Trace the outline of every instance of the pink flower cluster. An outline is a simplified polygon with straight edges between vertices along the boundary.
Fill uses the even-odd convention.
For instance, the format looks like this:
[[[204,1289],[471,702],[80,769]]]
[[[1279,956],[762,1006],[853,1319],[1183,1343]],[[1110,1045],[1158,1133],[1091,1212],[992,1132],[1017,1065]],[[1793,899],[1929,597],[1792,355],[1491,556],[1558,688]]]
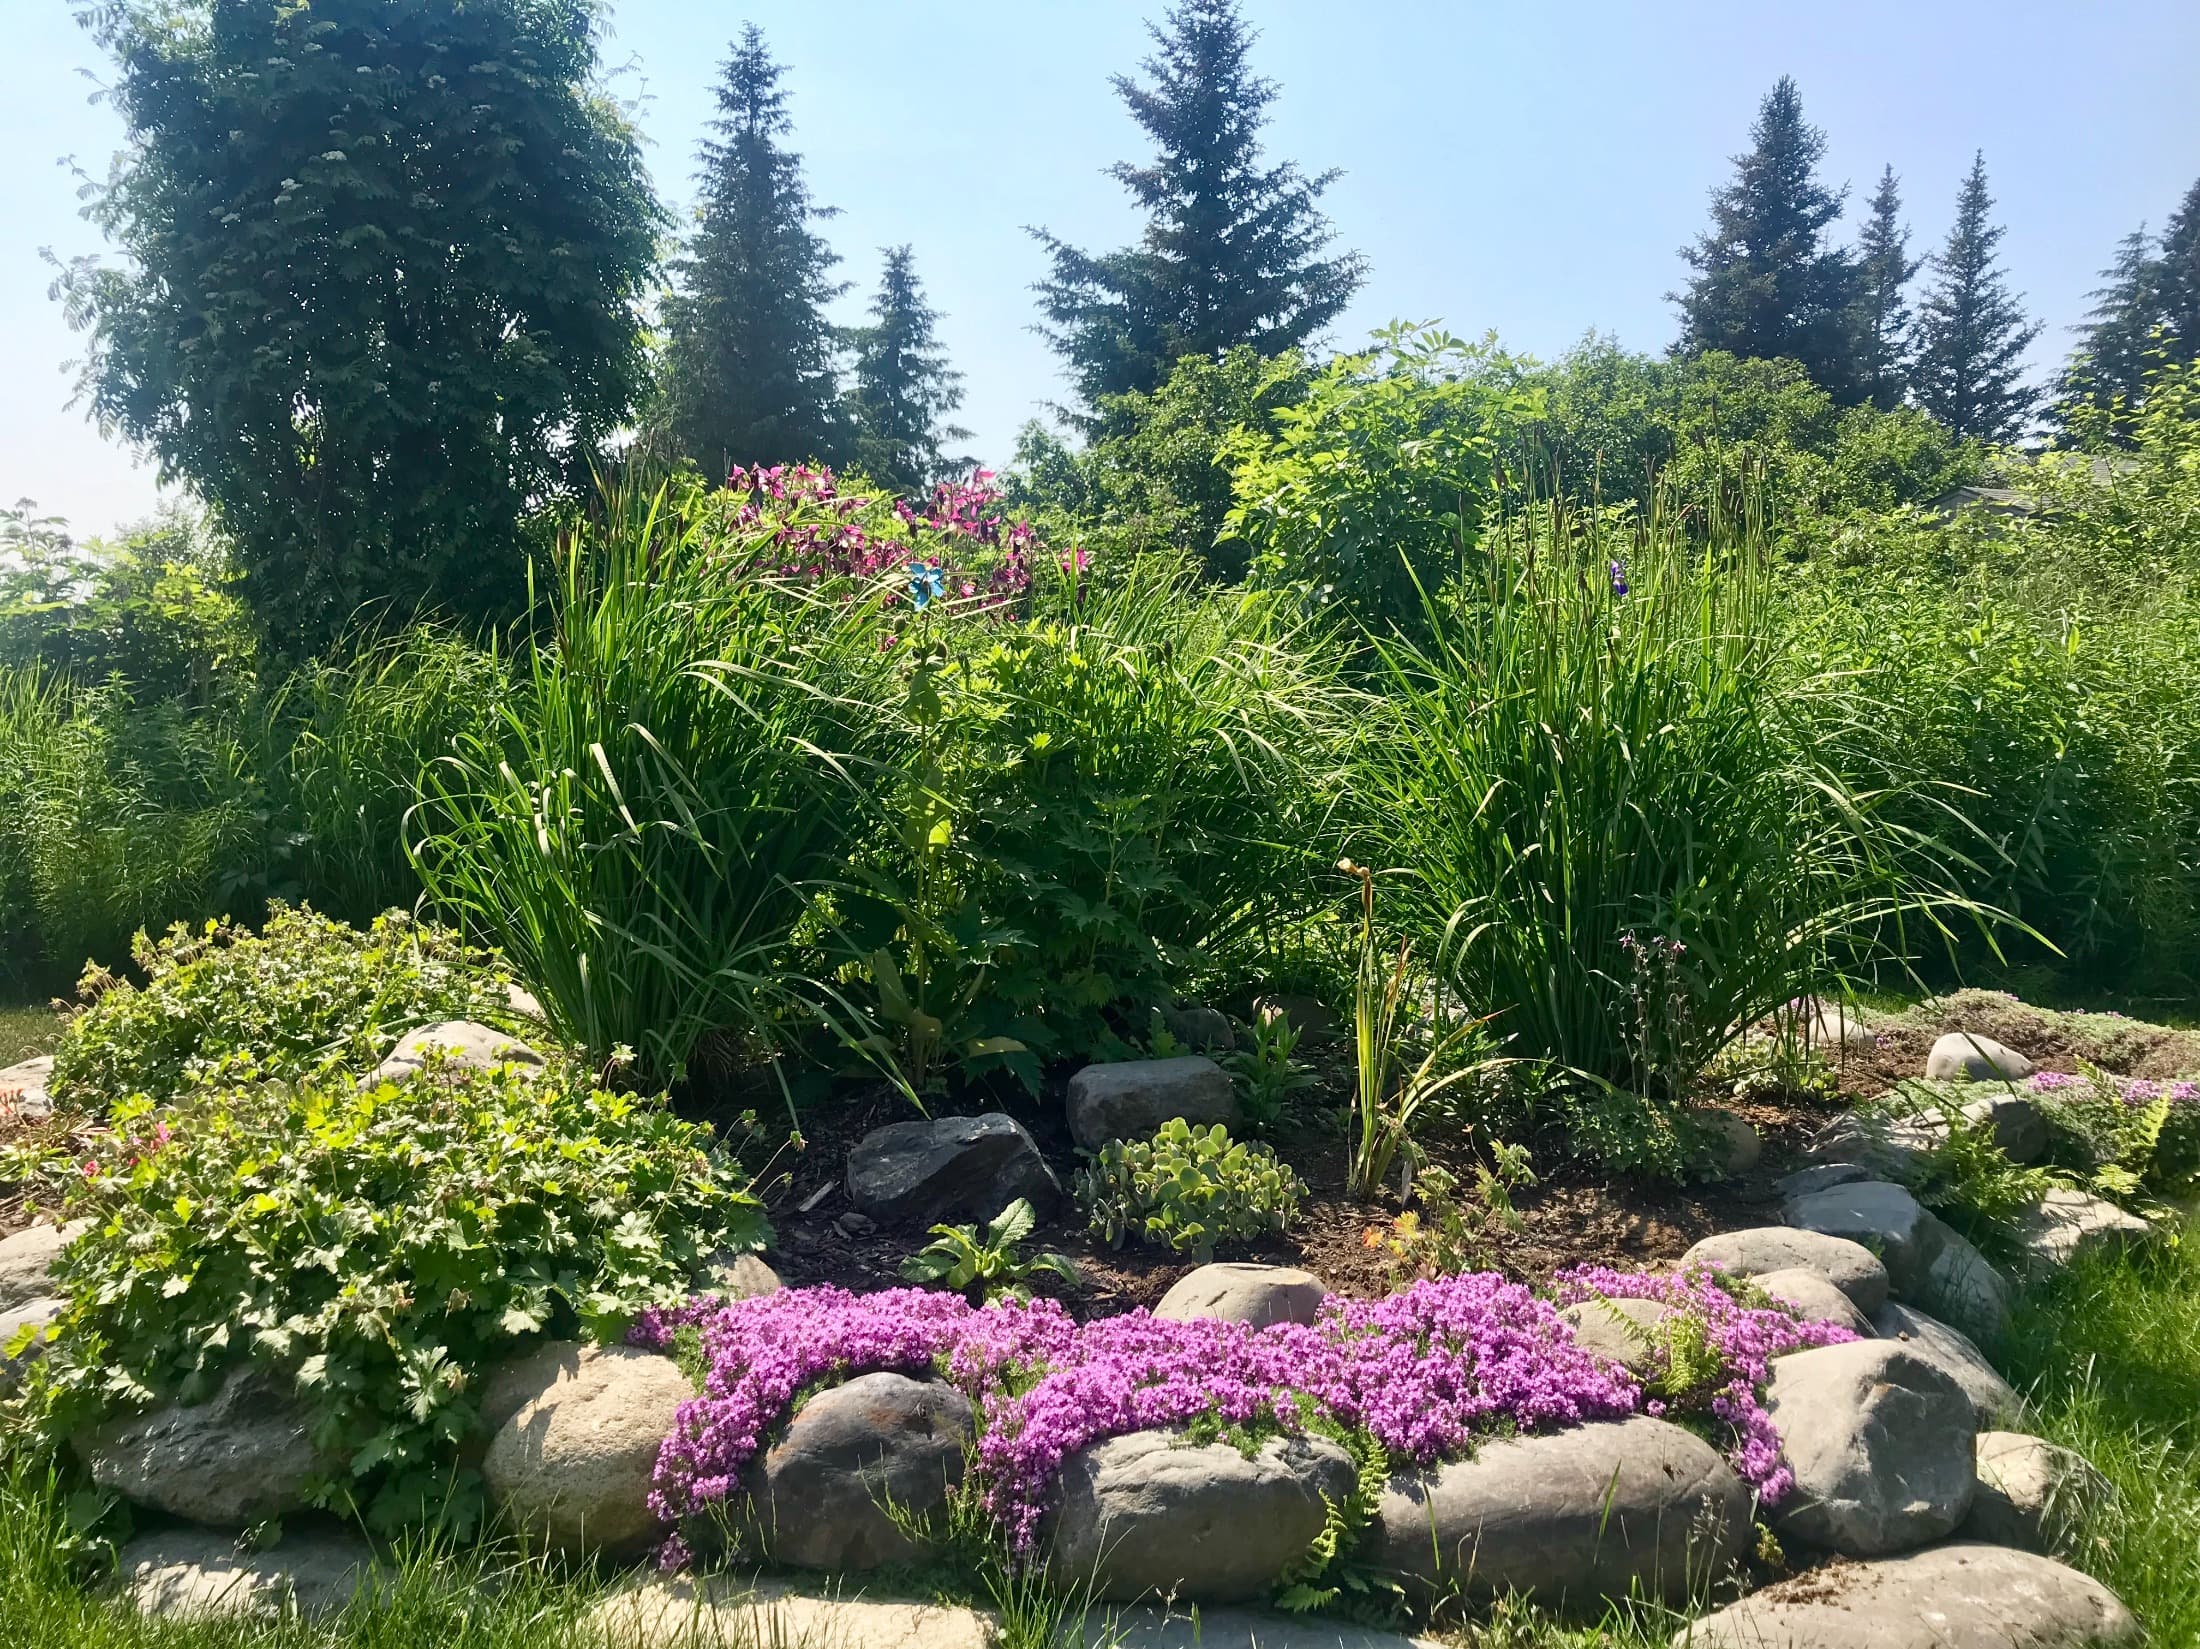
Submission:
[[[725,1502],[775,1422],[802,1390],[822,1380],[873,1371],[937,1372],[973,1397],[985,1419],[976,1462],[988,1506],[1020,1549],[1033,1542],[1051,1483],[1067,1458],[1110,1436],[1207,1420],[1296,1431],[1315,1418],[1366,1430],[1396,1459],[1423,1463],[1465,1452],[1477,1437],[1504,1430],[1532,1431],[1626,1416],[1643,1406],[1643,1391],[1625,1371],[1584,1351],[1552,1305],[1491,1272],[1428,1280],[1380,1301],[1329,1300],[1314,1325],[1162,1321],[1141,1311],[1078,1325],[1050,1300],[972,1307],[956,1294],[907,1288],[859,1297],[831,1286],[787,1291],[725,1305],[707,1296],[671,1312],[647,1311],[629,1336],[635,1344],[662,1350],[685,1325],[698,1330],[706,1374],[703,1395],[684,1405],[657,1462],[651,1508],[669,1523]],[[1708,1407],[1737,1432],[1736,1465],[1766,1501],[1789,1487],[1773,1431],[1755,1396],[1772,1356],[1848,1336],[1845,1330],[1737,1305],[1708,1274],[1674,1280],[1583,1269],[1564,1278],[1563,1301],[1598,1293],[1660,1299],[1704,1316],[1727,1381]],[[662,1556],[677,1565],[686,1549],[675,1539]]]
[[[2161,1080],[2126,1078],[2116,1084],[2115,1092],[2127,1107],[2138,1108],[2165,1099],[2174,1107],[2200,1107],[2200,1081],[2185,1079]],[[2083,1077],[2045,1070],[2030,1077],[2027,1084],[2034,1093],[2053,1094],[2090,1086]]]
[[[984,611],[1000,608],[1030,589],[1037,536],[1028,522],[1005,520],[992,471],[977,470],[968,482],[941,484],[921,503],[841,492],[834,471],[823,466],[782,465],[731,470],[726,494],[735,531],[751,541],[742,566],[788,579],[882,581],[916,561],[943,570],[949,588]],[[956,562],[989,561],[988,567],[947,572]]]
[[[1671,1276],[1624,1273],[1597,1266],[1580,1266],[1557,1273],[1558,1299],[1566,1305],[1597,1298],[1649,1300],[1695,1319],[1722,1367],[1723,1380],[1699,1396],[1710,1414],[1733,1430],[1729,1461],[1764,1506],[1778,1503],[1793,1486],[1793,1475],[1782,1459],[1780,1437],[1758,1395],[1774,1358],[1799,1350],[1847,1342],[1857,1337],[1849,1328],[1831,1321],[1807,1321],[1784,1309],[1747,1307],[1733,1299],[1715,1268],[1699,1267]],[[1646,1412],[1663,1415],[1671,1402],[1688,1403],[1700,1394],[1674,1393],[1668,1400],[1646,1403]]]

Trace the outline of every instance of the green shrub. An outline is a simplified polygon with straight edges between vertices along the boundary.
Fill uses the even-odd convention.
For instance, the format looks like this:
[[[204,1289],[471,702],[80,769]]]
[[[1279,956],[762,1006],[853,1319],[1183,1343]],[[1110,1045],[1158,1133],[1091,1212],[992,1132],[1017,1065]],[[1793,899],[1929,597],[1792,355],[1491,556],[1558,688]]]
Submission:
[[[318,1414],[314,1439],[340,1463],[323,1496],[331,1506],[357,1505],[378,1528],[446,1517],[465,1527],[479,1515],[478,1485],[457,1447],[477,1430],[481,1375],[495,1361],[539,1336],[613,1338],[642,1307],[679,1298],[713,1250],[757,1248],[768,1232],[743,1177],[709,1150],[709,1134],[651,1100],[601,1091],[567,1068],[477,1070],[437,1063],[405,1080],[356,1089],[350,1074],[200,1088],[163,1107],[140,1098],[115,1108],[115,1132],[70,1205],[95,1223],[67,1252],[58,1273],[69,1302],[37,1371],[34,1399],[57,1436],[138,1404],[207,1397],[231,1368],[250,1362],[289,1377]]]
[[[1164,1123],[1151,1141],[1108,1141],[1077,1177],[1076,1194],[1089,1213],[1092,1230],[1117,1248],[1131,1238],[1210,1260],[1217,1245],[1284,1231],[1296,1216],[1306,1190],[1293,1170],[1263,1144],[1232,1141],[1221,1123],[1201,1130],[1176,1117]]]
[[[51,1092],[57,1101],[91,1110],[140,1094],[161,1101],[199,1082],[259,1076],[288,1081],[327,1069],[361,1072],[375,1065],[407,1030],[446,1019],[508,1019],[507,981],[492,957],[467,948],[446,932],[393,910],[362,932],[308,910],[275,906],[261,934],[213,921],[194,931],[179,924],[159,941],[139,936],[134,958],[146,981],[140,986],[98,972],[87,976],[88,1004],[69,1022],[56,1047]]]

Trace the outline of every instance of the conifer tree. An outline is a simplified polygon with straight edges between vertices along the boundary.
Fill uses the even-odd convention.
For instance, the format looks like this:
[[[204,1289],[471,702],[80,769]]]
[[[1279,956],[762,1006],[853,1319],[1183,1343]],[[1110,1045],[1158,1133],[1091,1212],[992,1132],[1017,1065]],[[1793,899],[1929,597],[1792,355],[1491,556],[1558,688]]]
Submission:
[[[1911,313],[1903,290],[1924,262],[1908,254],[1908,228],[1900,222],[1899,181],[1890,164],[1883,171],[1862,226],[1856,256],[1857,286],[1855,313],[1856,384],[1864,399],[1882,410],[1893,410],[1902,403],[1907,381]]]
[[[2022,382],[2022,356],[2043,328],[2026,317],[2018,297],[2010,292],[1995,253],[2006,231],[1989,220],[1993,203],[1980,153],[1960,189],[1956,219],[1944,249],[1933,258],[1934,282],[1920,306],[1913,392],[1918,403],[1956,435],[1993,442],[2011,440],[2021,432],[2036,402],[2036,393]]]
[[[1051,254],[1052,274],[1037,286],[1046,323],[1040,329],[1063,355],[1088,411],[1107,395],[1154,391],[1184,355],[1215,359],[1239,344],[1272,355],[1305,343],[1335,318],[1364,279],[1364,260],[1356,253],[1325,255],[1334,237],[1316,202],[1338,173],[1305,177],[1293,163],[1265,165],[1259,135],[1277,88],[1252,73],[1247,59],[1254,37],[1233,0],[1178,0],[1161,27],[1148,26],[1157,51],[1142,63],[1151,85],[1118,75],[1112,84],[1158,151],[1148,165],[1119,164],[1110,169],[1148,216],[1138,245],[1095,255],[1070,246],[1042,229],[1032,231]]]
[[[937,313],[926,303],[913,267],[910,246],[886,248],[881,283],[871,305],[872,324],[850,334],[854,350],[854,382],[848,397],[856,463],[870,478],[906,494],[918,493],[940,478],[950,466],[942,451],[944,443],[968,439],[970,431],[941,421],[962,404],[961,374],[950,368],[936,338]]]
[[[838,259],[812,225],[834,214],[812,203],[797,154],[784,145],[792,126],[781,74],[757,26],[749,24],[724,67],[716,98],[719,113],[699,151],[697,230],[674,268],[675,286],[665,302],[666,351],[663,418],[675,447],[715,479],[737,464],[837,458],[846,442],[835,372],[835,333],[823,311],[847,286],[830,278]]]
[[[2200,181],[2195,182],[2170,218],[2161,245],[2158,280],[2160,315],[2170,355],[2181,362],[2200,357]]]
[[[2101,428],[2099,415],[2135,410],[2142,398],[2146,374],[2157,362],[2164,341],[2158,329],[2162,320],[2162,263],[2154,254],[2154,244],[2143,225],[2119,242],[2115,260],[2102,274],[2103,284],[2088,294],[2094,301],[2086,322],[2075,329],[2081,341],[2059,381],[2057,401],[2049,417],[2067,435],[2077,426]]]
[[[1695,272],[1685,291],[1670,295],[1681,307],[1684,331],[1677,350],[1688,356],[1718,349],[1745,358],[1791,358],[1801,362],[1820,386],[1841,400],[1857,400],[1863,392],[1851,356],[1855,271],[1847,251],[1829,243],[1829,230],[1842,214],[1845,192],[1825,188],[1816,175],[1826,145],[1823,132],[1805,121],[1794,79],[1783,76],[1759,106],[1748,153],[1734,157],[1735,178],[1712,194],[1712,225],[1681,254]]]

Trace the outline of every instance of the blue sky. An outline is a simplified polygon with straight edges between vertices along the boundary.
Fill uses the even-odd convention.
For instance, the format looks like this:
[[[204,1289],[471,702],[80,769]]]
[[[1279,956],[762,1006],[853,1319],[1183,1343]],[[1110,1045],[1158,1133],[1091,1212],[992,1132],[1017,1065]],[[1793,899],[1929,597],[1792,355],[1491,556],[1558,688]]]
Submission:
[[[1343,168],[1326,201],[1343,242],[1368,254],[1372,278],[1331,338],[1349,344],[1389,318],[1432,319],[1548,356],[1594,327],[1647,350],[1671,341],[1679,246],[1696,232],[1763,93],[1781,72],[1797,76],[1808,115],[1829,133],[1828,175],[1859,203],[1887,161],[1901,174],[1916,246],[1937,244],[1973,148],[1984,149],[2014,281],[2049,327],[2036,352],[2043,370],[2059,357],[2116,240],[2143,219],[2158,225],[2200,171],[2200,7],[2187,0],[2100,0],[2082,7],[1947,0],[1832,5],[1599,2],[1527,7],[1416,0],[1247,0],[1260,70],[1281,83],[1269,144],[1309,169]],[[1145,53],[1142,20],[1160,0],[902,0],[614,0],[606,54],[618,93],[635,101],[658,186],[683,213],[713,77],[742,19],[758,21],[783,62],[815,197],[842,210],[826,230],[856,284],[842,318],[857,319],[882,246],[909,241],[969,395],[962,417],[988,460],[1007,459],[1018,427],[1062,391],[1055,359],[1029,328],[1042,257],[1027,223],[1097,247],[1130,239],[1137,223],[1105,165],[1140,152],[1139,135],[1107,84]],[[0,111],[0,372],[0,496],[32,496],[88,534],[145,513],[156,497],[153,473],[66,408],[74,341],[47,295],[39,249],[96,251],[62,156],[102,169],[121,134],[112,112],[87,102],[99,61],[64,0],[6,0],[12,74]]]

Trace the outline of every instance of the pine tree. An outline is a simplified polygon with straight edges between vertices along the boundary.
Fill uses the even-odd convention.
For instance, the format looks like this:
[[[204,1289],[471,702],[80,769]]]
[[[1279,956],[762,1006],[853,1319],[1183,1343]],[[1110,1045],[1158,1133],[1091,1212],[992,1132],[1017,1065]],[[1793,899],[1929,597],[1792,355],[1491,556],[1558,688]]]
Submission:
[[[2094,301],[2086,322],[2075,329],[2081,341],[2057,385],[2057,401],[2049,416],[2067,439],[2077,430],[2103,428],[2102,416],[2134,410],[2142,400],[2146,374],[2157,363],[2161,340],[2163,267],[2144,225],[2119,242],[2115,261],[2102,274],[2104,284],[2088,294]]]
[[[665,421],[675,447],[716,478],[736,464],[836,458],[846,442],[833,361],[836,335],[823,310],[847,288],[829,277],[838,259],[811,225],[834,214],[813,204],[797,156],[782,141],[793,128],[781,77],[757,26],[746,27],[724,68],[716,97],[719,113],[699,151],[700,222],[684,255],[674,264],[675,288],[666,301]]]
[[[2200,181],[2195,182],[2170,218],[2161,245],[2159,287],[2160,314],[2171,356],[2178,361],[2188,361],[2200,356]]]
[[[885,248],[882,278],[871,308],[873,324],[853,331],[854,383],[848,398],[857,465],[872,479],[909,495],[927,488],[950,467],[942,452],[943,443],[968,439],[970,431],[940,421],[962,404],[961,374],[949,368],[934,333],[938,314],[926,304],[912,265],[911,247]]]
[[[1846,251],[1828,243],[1828,231],[1841,215],[1846,192],[1827,189],[1815,175],[1826,145],[1823,131],[1805,122],[1796,83],[1784,75],[1760,104],[1749,153],[1734,157],[1735,179],[1712,194],[1712,226],[1681,254],[1696,272],[1685,291],[1670,295],[1682,310],[1683,332],[1678,351],[1690,355],[1718,349],[1745,358],[1791,358],[1802,362],[1816,383],[1841,400],[1857,400],[1863,392],[1850,354],[1855,269]]]
[[[1254,37],[1233,0],[1178,0],[1163,27],[1148,26],[1158,52],[1143,62],[1151,87],[1117,75],[1112,84],[1158,151],[1150,165],[1120,164],[1110,169],[1148,215],[1139,245],[1096,255],[1077,250],[1041,229],[1032,231],[1052,256],[1052,275],[1038,285],[1046,335],[1065,358],[1079,394],[1090,409],[1107,395],[1156,390],[1181,356],[1216,358],[1239,344],[1270,355],[1303,344],[1337,316],[1365,277],[1359,254],[1323,255],[1334,237],[1315,203],[1338,173],[1304,177],[1294,164],[1263,165],[1259,135],[1277,88],[1249,71],[1248,54]]]
[[[1957,436],[2004,442],[2020,434],[2036,402],[2036,392],[2021,383],[2023,354],[2043,328],[2026,317],[2018,297],[2010,292],[1995,255],[2005,229],[1988,221],[1992,205],[1981,153],[1976,156],[1959,194],[1956,220],[1944,248],[1932,260],[1935,279],[1920,308],[1913,391],[1917,402]]]
[[[1910,311],[1903,291],[1924,261],[1908,255],[1908,229],[1900,221],[1899,181],[1890,164],[1884,168],[1861,231],[1856,255],[1857,287],[1855,310],[1856,383],[1864,398],[1884,411],[1900,406],[1906,388],[1910,342]]]

